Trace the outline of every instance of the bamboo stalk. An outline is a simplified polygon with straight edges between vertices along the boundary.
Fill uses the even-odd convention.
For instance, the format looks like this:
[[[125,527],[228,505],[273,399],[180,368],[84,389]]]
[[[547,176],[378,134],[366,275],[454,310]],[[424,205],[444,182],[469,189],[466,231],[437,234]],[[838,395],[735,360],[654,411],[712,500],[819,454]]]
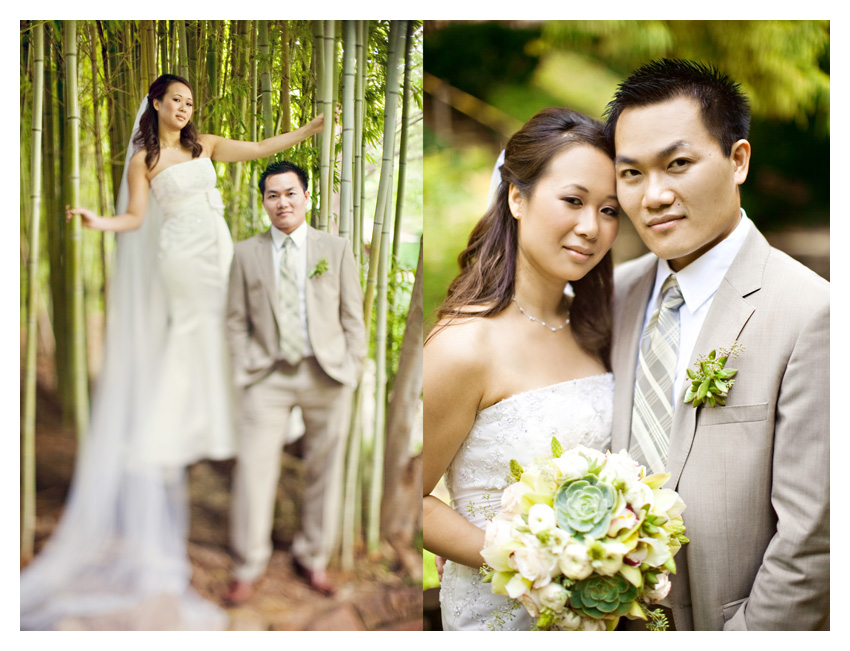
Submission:
[[[264,134],[264,138],[270,138],[273,134],[273,123],[270,68],[271,62],[268,29],[268,20],[259,20],[258,41],[261,68],[260,81]]]
[[[335,45],[335,20],[323,21],[322,52],[322,65],[320,78],[322,110],[325,116],[321,145],[320,188],[320,208],[318,229],[328,231],[331,211],[333,176],[332,161],[333,143],[333,72],[336,66]]]
[[[71,220],[67,241],[69,263],[68,274],[72,281],[71,302],[71,358],[74,416],[78,439],[82,440],[88,430],[88,382],[85,331],[84,287],[82,273],[82,229],[79,219]],[[65,52],[66,78],[67,138],[69,149],[68,188],[68,204],[72,207],[79,207],[80,166],[79,162],[80,118],[77,96],[77,39],[76,20],[65,21]]]
[[[186,21],[182,20],[177,21],[177,25],[179,48],[179,73],[184,79],[189,80],[189,53],[186,26]]]
[[[400,76],[399,67],[401,34],[405,28],[404,21],[392,21],[390,25],[387,81],[384,119],[383,154],[377,203],[370,248],[369,272],[364,295],[364,319],[368,328],[370,323],[378,272],[380,248],[387,202],[391,202],[391,181],[395,150],[396,110],[398,105]]]
[[[375,334],[375,365],[376,369],[375,404],[375,415],[367,532],[367,548],[370,554],[378,553],[380,544],[380,514],[383,490],[383,478],[386,440],[387,363],[387,339],[388,293],[390,228],[392,209],[392,203],[389,199],[385,205],[386,214],[383,220],[383,230],[380,243],[377,283]]]
[[[342,121],[342,161],[340,195],[340,225],[339,232],[340,236],[351,239],[353,222],[354,122],[354,96],[356,81],[355,61],[356,39],[356,23],[348,19],[344,24],[343,94]]]
[[[96,38],[95,27],[93,23],[89,23],[88,28],[90,47],[90,58],[92,81],[92,90],[93,124],[98,194],[98,208],[100,216],[106,214],[107,209],[106,184],[103,151],[101,139],[100,106],[97,73],[97,59],[95,46]],[[98,237],[101,269],[101,283],[100,294],[105,313],[107,283],[107,277],[106,232],[101,232]]]
[[[21,554],[25,561],[33,557],[36,521],[35,432],[36,410],[38,276],[40,218],[41,202],[41,164],[44,70],[44,26],[40,23],[33,28],[33,79],[31,173],[31,217],[29,233],[28,290],[24,403],[21,448]]]
[[[402,111],[398,171],[398,180],[395,217],[393,232],[392,253],[392,259],[398,264],[399,253],[401,241],[401,226],[404,204],[408,134],[408,126],[411,98],[411,58],[414,29],[414,21],[408,21],[406,37],[404,75],[402,101]]]

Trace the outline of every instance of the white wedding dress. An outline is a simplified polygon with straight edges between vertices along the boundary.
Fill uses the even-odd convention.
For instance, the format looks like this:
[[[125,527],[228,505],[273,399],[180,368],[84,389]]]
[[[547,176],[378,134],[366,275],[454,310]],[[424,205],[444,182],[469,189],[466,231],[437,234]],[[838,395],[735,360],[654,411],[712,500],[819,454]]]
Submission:
[[[579,444],[605,452],[610,447],[613,406],[614,383],[612,374],[606,373],[556,384],[512,396],[482,410],[477,415],[472,428],[448,468],[445,477],[453,509],[476,526],[485,529],[488,520],[499,512],[502,492],[508,484],[510,460],[514,459],[524,466],[536,458],[551,456],[551,440],[554,435],[566,450]],[[482,583],[482,577],[476,569],[447,560],[442,577],[440,594],[443,630],[530,630],[532,621],[526,610],[517,602],[492,593],[490,583]]]
[[[21,629],[166,630],[222,630],[228,627],[227,612],[198,595],[191,585],[192,570],[187,551],[188,523],[187,465],[204,458],[220,459],[234,456],[235,442],[231,383],[224,328],[227,281],[233,245],[225,223],[213,165],[209,159],[195,159],[163,169],[152,181],[145,219],[139,229],[119,235],[109,292],[103,364],[93,398],[90,425],[79,452],[69,496],[59,523],[38,556],[21,572]],[[126,168],[133,148],[129,148],[116,214],[123,212],[127,204]]]
[[[159,270],[167,300],[168,328],[163,355],[162,382],[149,412],[150,420],[144,428],[150,434],[140,440],[139,454],[145,461],[168,466],[187,465],[201,459],[222,459],[234,456],[233,401],[224,320],[228,275],[233,252],[233,244],[223,216],[224,207],[216,183],[215,171],[210,158],[197,158],[166,168],[151,180],[151,192],[163,214],[159,246]]]

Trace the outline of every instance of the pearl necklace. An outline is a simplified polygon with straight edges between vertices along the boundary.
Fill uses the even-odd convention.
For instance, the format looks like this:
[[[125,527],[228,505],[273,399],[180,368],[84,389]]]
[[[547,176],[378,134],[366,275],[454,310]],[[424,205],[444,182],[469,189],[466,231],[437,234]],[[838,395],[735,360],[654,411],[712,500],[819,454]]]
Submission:
[[[557,327],[554,327],[539,319],[527,313],[519,303],[514,295],[512,301],[516,303],[521,313],[532,322],[538,323],[553,332],[556,332],[562,329],[571,322],[568,317],[563,324]]]

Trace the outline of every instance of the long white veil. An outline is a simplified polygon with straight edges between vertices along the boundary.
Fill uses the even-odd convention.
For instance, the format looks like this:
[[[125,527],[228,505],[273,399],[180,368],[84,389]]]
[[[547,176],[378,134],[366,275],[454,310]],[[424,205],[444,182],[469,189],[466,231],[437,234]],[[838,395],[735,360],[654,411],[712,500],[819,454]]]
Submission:
[[[157,268],[158,244],[162,213],[151,192],[145,218],[140,229],[118,235],[115,260],[110,285],[103,364],[93,400],[89,431],[79,452],[69,497],[59,524],[42,551],[21,573],[21,629],[176,630],[219,630],[228,627],[226,612],[200,597],[190,586],[192,569],[187,555],[188,505],[185,468],[154,465],[134,453],[145,432],[146,413],[152,403],[168,325],[167,303]],[[116,214],[125,212],[128,199],[127,170],[133,151],[132,137],[127,149],[124,172],[117,199]],[[132,133],[136,133],[147,102],[145,98],[137,114]]]

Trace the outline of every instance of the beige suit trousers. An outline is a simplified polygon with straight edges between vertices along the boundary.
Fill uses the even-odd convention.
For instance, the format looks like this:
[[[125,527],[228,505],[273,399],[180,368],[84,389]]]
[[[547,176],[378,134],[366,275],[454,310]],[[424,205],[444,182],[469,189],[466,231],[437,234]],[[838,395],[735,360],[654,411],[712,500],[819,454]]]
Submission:
[[[254,581],[266,570],[272,551],[271,537],[276,493],[281,467],[281,453],[286,437],[286,429],[292,408],[297,405],[302,411],[305,427],[303,442],[305,471],[305,480],[300,529],[293,540],[292,553],[303,566],[318,570],[326,566],[335,546],[339,530],[338,519],[341,496],[344,453],[352,389],[328,377],[314,357],[307,357],[294,367],[280,361],[268,376],[242,390],[240,432],[231,508],[231,542],[236,559],[234,574],[239,580]]]

